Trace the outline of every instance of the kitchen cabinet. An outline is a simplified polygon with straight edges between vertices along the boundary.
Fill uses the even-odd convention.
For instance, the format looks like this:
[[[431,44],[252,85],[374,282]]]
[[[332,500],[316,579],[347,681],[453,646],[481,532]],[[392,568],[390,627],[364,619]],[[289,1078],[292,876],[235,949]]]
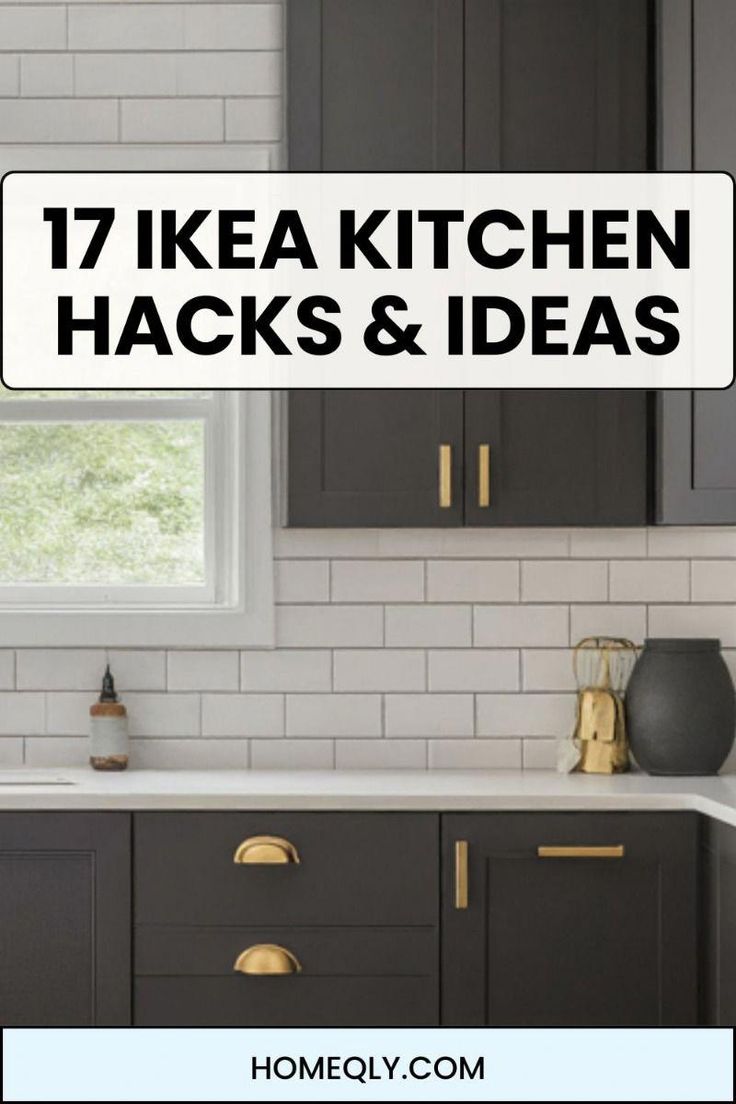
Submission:
[[[290,0],[288,9],[289,165],[293,171],[644,170],[652,137],[648,103],[652,5],[642,0],[466,0]]]
[[[0,1026],[124,1026],[130,1024],[130,818],[124,813],[8,813],[0,813]]]
[[[561,391],[316,391],[292,392],[289,407],[289,524],[293,526],[376,526],[633,525],[647,522],[647,397],[640,392]]]
[[[736,37],[736,7],[731,0],[670,0],[661,6],[661,67],[660,90],[661,140],[660,167],[667,169],[727,171],[736,176],[736,138],[732,122],[736,106],[736,70],[733,64],[732,45]],[[736,523],[736,385],[725,391],[666,391],[659,396],[658,521],[665,523],[704,524]]]
[[[439,889],[438,818],[431,814],[377,813],[189,813],[145,813],[136,816],[134,1021],[137,1026],[338,1025],[430,1026],[439,1022]]]
[[[649,103],[650,4],[637,0],[467,0],[295,0],[288,6],[289,168],[314,171],[551,170],[646,169],[652,143]],[[290,391],[288,407],[288,522],[291,526],[632,525],[648,521],[648,401],[645,393],[600,392],[316,391]]]
[[[664,1026],[697,1024],[697,816],[686,814],[450,814],[443,818],[443,1022],[452,1026]]]
[[[702,930],[704,934],[703,991],[702,1023],[709,1026],[736,1027],[736,828],[721,823],[705,821],[703,835],[703,879]]]

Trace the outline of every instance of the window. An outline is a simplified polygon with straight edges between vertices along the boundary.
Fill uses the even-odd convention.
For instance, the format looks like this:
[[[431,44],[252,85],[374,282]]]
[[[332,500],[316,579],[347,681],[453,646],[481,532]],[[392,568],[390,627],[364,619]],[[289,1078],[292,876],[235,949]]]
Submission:
[[[0,397],[0,644],[20,645],[68,643],[239,646],[272,642],[272,587],[270,557],[270,404],[267,392],[1,392]]]

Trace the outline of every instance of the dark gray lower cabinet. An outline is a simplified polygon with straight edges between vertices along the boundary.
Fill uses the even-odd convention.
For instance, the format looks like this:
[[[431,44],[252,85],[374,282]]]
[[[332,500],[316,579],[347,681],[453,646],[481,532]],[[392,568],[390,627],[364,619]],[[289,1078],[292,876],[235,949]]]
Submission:
[[[736,1026],[736,828],[721,823],[706,821],[704,825],[703,844],[702,928],[704,953],[701,1022],[709,1026]]]
[[[130,817],[122,813],[24,813],[0,813],[0,1026],[124,1026],[130,1024]]]
[[[425,1026],[439,1023],[439,866],[438,815],[370,812],[296,813],[188,813],[143,813],[136,817],[134,1024],[141,1026],[275,1026]],[[280,848],[292,861],[264,864],[263,846]],[[236,965],[244,956],[255,972],[241,972]]]
[[[443,1022],[449,1025],[494,1026],[645,1026],[697,1024],[697,816],[689,814],[452,814],[443,818]],[[466,909],[456,897],[456,842],[468,842],[468,896]]]

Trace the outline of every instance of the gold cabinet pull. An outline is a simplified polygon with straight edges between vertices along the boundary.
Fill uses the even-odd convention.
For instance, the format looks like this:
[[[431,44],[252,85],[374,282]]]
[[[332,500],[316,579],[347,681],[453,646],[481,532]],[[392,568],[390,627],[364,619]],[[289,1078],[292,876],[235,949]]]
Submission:
[[[478,448],[478,507],[487,509],[490,505],[490,483],[491,473],[490,444],[481,444]]]
[[[233,966],[234,971],[242,974],[254,976],[266,976],[287,975],[301,972],[302,967],[295,955],[284,947],[274,944],[257,944],[246,949],[239,954]]]
[[[452,446],[449,444],[439,444],[439,491],[438,495],[439,503],[439,507],[443,509],[451,508],[452,504]]]
[[[566,859],[570,858],[577,859],[581,858],[598,859],[620,859],[624,857],[625,851],[624,845],[593,846],[538,846],[537,851],[538,858]]]
[[[298,864],[300,860],[296,847],[286,839],[273,836],[262,835],[249,838],[240,843],[233,856],[233,862],[237,864],[258,865],[283,864]]]
[[[468,841],[458,839],[455,843],[455,908],[460,910],[468,908]]]

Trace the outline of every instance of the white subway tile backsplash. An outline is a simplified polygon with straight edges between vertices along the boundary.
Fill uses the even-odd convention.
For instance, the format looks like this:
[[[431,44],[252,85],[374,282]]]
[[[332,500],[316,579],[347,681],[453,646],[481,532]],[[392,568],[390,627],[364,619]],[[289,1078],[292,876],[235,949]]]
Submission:
[[[328,650],[254,650],[241,653],[241,690],[249,692],[268,692],[281,691],[304,692],[329,692],[332,687],[332,653]]]
[[[291,737],[363,737],[380,736],[382,722],[381,696],[376,694],[310,694],[304,695],[288,694],[286,698],[286,736]]]
[[[10,768],[21,767],[24,763],[24,742],[22,737],[0,737],[0,767],[5,768]]]
[[[562,736],[572,731],[575,713],[575,694],[503,694],[477,695],[477,731],[480,736],[518,736],[523,737],[546,736]]]
[[[229,99],[225,103],[225,137],[227,141],[244,142],[260,141],[275,142],[281,138],[283,125],[281,100],[275,97],[267,98],[266,97]]]
[[[56,99],[48,98],[4,100],[0,114],[0,143],[101,143],[117,141],[118,131],[117,105],[114,101],[89,99]]]
[[[423,557],[435,559],[515,559],[525,557],[567,556],[569,549],[569,530],[543,529],[461,529],[410,529],[378,530],[378,554],[385,557]]]
[[[310,560],[280,560],[275,562],[275,599],[277,603],[285,604],[292,603],[313,603],[328,602],[330,597],[330,574],[328,561]]]
[[[124,3],[71,4],[68,9],[68,47],[72,50],[102,51],[175,49],[184,47],[184,26],[182,9],[178,4],[170,5],[153,2],[132,4]],[[63,28],[64,9],[59,8]],[[62,39],[61,49],[66,45]]]
[[[129,730],[131,736],[176,737],[196,736],[200,734],[200,698],[198,694],[190,693],[131,693],[126,695],[125,702],[129,718]]]
[[[513,691],[519,689],[519,653],[515,650],[469,649],[447,650],[439,649],[428,652],[428,675],[429,689],[432,693],[446,691]]]
[[[441,605],[427,606],[395,605],[386,607],[386,646],[409,647],[463,647],[472,643],[472,630],[471,607],[459,605]]]
[[[0,7],[0,42],[3,50],[63,50],[66,46],[66,13],[63,5],[29,5],[10,4]]]
[[[223,137],[223,115],[221,101],[211,98],[181,98],[174,99],[141,99],[125,100],[121,102],[121,141],[126,142],[204,142],[221,141]]]
[[[2,54],[0,57],[0,96],[14,96],[18,95],[20,86],[20,58],[12,54]]]
[[[421,561],[361,560],[337,561],[332,564],[332,598],[334,602],[422,602],[424,597],[424,566]]]
[[[380,530],[370,529],[302,529],[276,528],[274,532],[274,554],[276,558],[355,558],[378,557]]]
[[[20,60],[20,95],[32,97],[64,97],[72,95],[74,91],[74,59],[70,54],[26,54]]]
[[[607,559],[645,557],[647,553],[647,532],[645,528],[623,529],[600,528],[602,529],[572,529],[570,533],[570,555],[574,557]]]
[[[335,692],[354,691],[423,691],[426,687],[426,669],[425,653],[419,650],[401,649],[359,649],[355,650],[339,650],[334,653],[334,688]]]
[[[85,692],[52,692],[46,694],[46,731],[49,735],[58,736],[80,736],[89,734],[90,715],[89,710],[95,699],[95,695]]]
[[[283,739],[267,741],[255,739],[250,742],[250,766],[254,769],[273,769],[284,770],[307,769],[316,770],[333,768],[335,764],[335,745],[332,739]]]
[[[134,769],[245,769],[248,765],[248,741],[239,739],[147,739],[131,739],[130,746],[130,766]]]
[[[736,647],[736,604],[730,605],[699,605],[681,606],[657,605],[649,607],[649,636],[654,637],[681,636],[711,637],[720,638],[725,647]]]
[[[338,739],[335,743],[335,765],[337,769],[424,769],[427,764],[427,745],[424,740],[412,739],[396,739],[392,740],[378,739],[356,739],[344,740]]]
[[[610,566],[610,597],[613,602],[625,602],[688,601],[690,596],[690,566],[687,560],[659,560],[655,561],[629,560],[613,561]],[[733,599],[736,600],[736,588]]]
[[[284,700],[282,694],[216,694],[204,693],[202,697],[202,735],[217,737],[277,737],[284,735]]]
[[[525,646],[561,646],[568,644],[568,608],[563,605],[495,605],[481,606],[474,607],[474,645],[501,648],[517,648]]]
[[[280,48],[283,38],[281,5],[277,3],[250,4],[234,3],[210,3],[202,5],[189,3],[183,9],[184,44],[188,49],[211,50],[272,50]]]
[[[122,692],[133,690],[145,691],[166,689],[166,653],[161,650],[123,650],[111,649],[108,653],[108,658],[115,681],[116,689]]]
[[[9,650],[0,650],[0,690],[10,690],[14,688],[15,684],[15,652]]]
[[[281,90],[283,61],[283,55],[278,49],[271,51],[220,51],[212,53],[200,50],[173,56],[175,75],[175,91],[177,95],[192,96],[212,95],[234,97],[257,96],[278,96]]]
[[[574,605],[571,609],[571,643],[575,644],[584,637],[605,635],[626,638],[640,645],[647,633],[647,614],[646,607],[642,605]]]
[[[460,561],[438,561],[429,561],[427,568],[427,600],[433,602],[502,602],[519,600],[519,565],[517,561],[490,560]]]
[[[385,724],[387,737],[457,737],[472,736],[474,732],[474,700],[471,694],[388,694],[385,700]]]
[[[522,765],[522,741],[514,739],[499,739],[445,740],[440,739],[430,741],[428,745],[428,760],[430,768],[443,769],[483,769],[487,770],[506,769],[520,769]]]
[[[104,97],[109,96],[175,96],[177,91],[177,55],[162,53],[108,53],[80,53],[74,57],[75,75],[75,91],[78,96]]]
[[[383,609],[379,607],[344,605],[340,606],[317,605],[287,605],[276,608],[276,643],[278,647],[296,648],[307,647],[379,647],[383,645]]]
[[[573,654],[571,650],[563,649],[523,649],[522,654],[522,687],[524,691],[572,691],[576,689],[576,682],[573,669]]]
[[[606,601],[608,594],[608,564],[602,561],[566,560],[524,561],[521,566],[521,597],[524,602],[571,602]]]
[[[24,741],[24,765],[31,767],[58,767],[83,766],[89,763],[89,743],[87,737],[61,737],[31,736]]]
[[[20,690],[99,690],[106,665],[106,655],[103,650],[89,649],[22,649],[17,652],[16,686]]]
[[[692,561],[692,601],[697,602],[715,602],[736,603],[736,558],[731,560],[716,560]]]
[[[736,557],[736,526],[688,527],[677,527],[661,526],[648,529],[648,555],[653,558],[714,558],[719,559]]]
[[[234,651],[169,651],[167,663],[167,686],[169,690],[234,691],[239,690],[239,653]]]
[[[522,743],[522,766],[524,770],[556,770],[558,742],[553,739],[524,739]]]

